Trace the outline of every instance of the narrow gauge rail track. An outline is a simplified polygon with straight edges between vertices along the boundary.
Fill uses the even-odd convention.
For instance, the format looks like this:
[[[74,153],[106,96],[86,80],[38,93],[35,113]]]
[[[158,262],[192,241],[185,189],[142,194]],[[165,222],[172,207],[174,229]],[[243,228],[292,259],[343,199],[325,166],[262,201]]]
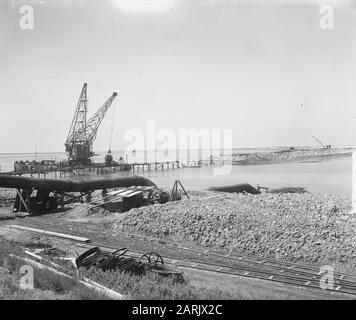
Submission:
[[[157,251],[159,247],[166,252],[168,248],[170,252],[161,254],[166,264],[177,267],[194,269],[232,275],[271,281],[312,289],[322,290],[320,284],[320,280],[323,275],[317,267],[304,264],[285,262],[242,255],[227,251],[220,251],[208,249],[199,249],[167,244],[158,244],[154,243],[154,250]],[[89,244],[85,244],[75,241],[71,241],[75,246],[87,249],[94,247],[98,247],[105,251],[111,251],[119,249],[119,245],[129,247],[130,251],[127,256],[138,258],[147,251],[151,251],[150,245],[147,241],[141,240],[141,249],[132,249],[131,250],[130,245],[133,241],[132,237],[120,234],[113,237],[105,237],[105,243],[95,240]],[[356,276],[348,273],[334,272],[334,280],[333,287],[325,290],[329,292],[342,293],[356,295]],[[83,226],[79,227],[76,225],[76,233],[88,235],[88,226]],[[39,227],[43,227],[43,221],[36,221],[36,223],[31,222]],[[59,231],[53,230],[53,226],[48,225],[50,231]],[[92,238],[97,239],[97,235]],[[147,248],[145,252],[142,248]]]
[[[277,268],[269,268],[269,266],[257,266],[250,264],[229,264],[209,262],[198,260],[184,259],[179,259],[165,255],[161,255],[164,259],[165,264],[176,267],[187,268],[199,270],[252,278],[282,283],[299,287],[303,287],[313,289],[322,290],[320,284],[321,275],[305,271],[303,272],[286,267],[280,266]],[[354,295],[356,295],[356,278],[354,281],[346,280],[341,273],[339,279],[334,279],[333,289],[326,289],[330,292],[344,293]],[[117,248],[97,243],[85,244],[81,243],[77,243],[76,246],[87,249],[91,248],[94,246],[100,247],[104,251],[110,251],[117,250]],[[132,251],[125,254],[129,257],[139,258],[145,252],[141,251]],[[238,260],[244,262],[246,261]]]

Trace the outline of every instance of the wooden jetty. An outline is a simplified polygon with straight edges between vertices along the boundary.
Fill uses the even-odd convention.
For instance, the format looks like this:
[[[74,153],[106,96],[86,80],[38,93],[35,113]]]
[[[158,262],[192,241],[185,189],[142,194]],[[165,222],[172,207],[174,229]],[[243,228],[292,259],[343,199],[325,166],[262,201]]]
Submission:
[[[20,171],[0,172],[0,175],[16,175],[21,176],[23,175],[33,177],[41,178],[41,177],[45,178],[51,174],[51,177],[58,178],[65,178],[69,175],[83,176],[89,173],[94,174],[107,174],[120,171],[133,172],[155,171],[162,170],[170,170],[180,168],[180,164],[179,161],[174,161],[170,162],[154,162],[150,163],[146,162],[144,163],[122,164],[113,164],[109,165],[101,164],[93,164],[89,166],[81,166],[63,167],[49,168],[38,170],[33,169],[33,170]]]
[[[133,172],[140,172],[149,171],[168,170],[177,169],[181,167],[179,161],[173,161],[169,162],[151,162],[139,163],[135,163],[131,164]]]

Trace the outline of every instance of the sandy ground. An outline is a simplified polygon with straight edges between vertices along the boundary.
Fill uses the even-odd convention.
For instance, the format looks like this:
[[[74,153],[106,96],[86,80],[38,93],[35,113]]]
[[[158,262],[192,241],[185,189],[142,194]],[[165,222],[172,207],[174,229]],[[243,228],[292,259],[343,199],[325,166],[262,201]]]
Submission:
[[[129,234],[140,234],[154,239],[203,247],[227,250],[250,255],[294,262],[299,262],[315,264],[329,264],[353,269],[356,265],[356,229],[355,218],[351,213],[351,198],[344,196],[309,194],[272,194],[250,195],[222,194],[211,192],[194,192],[192,199],[164,204],[133,209],[125,213],[113,213],[100,209],[88,215],[88,204],[72,204],[68,210],[57,214],[44,215],[45,219],[54,221],[58,219],[76,222],[89,227],[94,226],[98,231],[115,235],[123,232]],[[4,207],[0,209],[0,215],[9,215],[9,210]]]
[[[338,294],[308,289],[267,281],[230,275],[220,274],[212,272],[187,268],[177,268],[184,273],[184,278],[190,286],[203,289],[218,289],[227,294],[230,298],[247,299],[279,299],[286,300],[290,299],[294,300],[307,299],[352,299],[355,297],[344,294]],[[74,258],[79,254],[83,253],[86,249],[77,246],[67,240],[50,237],[22,230],[18,230],[6,227],[6,225],[0,225],[0,238],[15,242],[25,247],[29,250],[36,248],[57,248],[63,252],[62,257]],[[75,232],[75,226],[71,227],[67,226],[67,231],[72,233]],[[132,245],[135,241],[135,237],[131,239]],[[127,244],[120,243],[116,246],[122,246]],[[71,265],[68,261],[68,269]],[[139,246],[139,241],[135,244]],[[24,224],[24,219],[21,224]]]
[[[314,265],[329,264],[337,267],[337,271],[353,271],[356,264],[356,238],[354,217],[350,215],[351,205],[350,197],[328,195],[296,194],[273,194],[251,195],[221,194],[210,192],[193,192],[193,199],[133,209],[125,213],[111,213],[101,209],[88,215],[88,204],[74,204],[66,211],[21,219],[0,221],[0,227],[13,223],[51,230],[93,238],[104,243],[110,243],[116,247],[129,246],[138,250],[143,242],[147,249],[154,249],[156,244],[172,243],[192,247],[221,249],[255,256],[295,262],[303,262]],[[199,272],[186,271],[195,286],[210,286],[214,284],[232,291],[236,290],[247,298],[273,299],[284,298],[293,299],[316,298],[328,298],[312,292],[256,280],[229,276],[209,275]],[[35,242],[41,239],[29,234],[25,238],[23,232],[7,234],[3,231],[0,235],[15,241],[23,240]],[[11,201],[8,197],[13,195],[7,191],[1,194],[3,204],[0,213],[9,214]],[[128,236],[127,244],[114,240],[121,235]],[[72,248],[59,245],[70,253]]]

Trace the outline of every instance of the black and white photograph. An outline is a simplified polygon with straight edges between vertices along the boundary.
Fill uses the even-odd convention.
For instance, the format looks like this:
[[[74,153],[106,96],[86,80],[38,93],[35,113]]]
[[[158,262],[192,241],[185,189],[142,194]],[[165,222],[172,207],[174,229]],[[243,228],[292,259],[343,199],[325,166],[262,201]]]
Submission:
[[[128,319],[225,317],[228,304],[241,301],[356,300],[356,0],[0,0],[0,300],[119,300]]]

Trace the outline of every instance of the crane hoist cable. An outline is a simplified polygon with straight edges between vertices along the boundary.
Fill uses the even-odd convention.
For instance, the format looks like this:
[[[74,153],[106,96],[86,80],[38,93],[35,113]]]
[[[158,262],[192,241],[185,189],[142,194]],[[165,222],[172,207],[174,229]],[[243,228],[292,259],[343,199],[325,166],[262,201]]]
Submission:
[[[114,100],[113,105],[112,119],[110,132],[109,141],[109,149],[107,150],[111,151],[112,142],[112,138],[114,129],[115,120],[116,102],[116,100]],[[111,92],[115,91],[115,90],[104,88],[93,83],[88,83],[88,84],[90,87],[105,91],[106,92]]]
[[[88,83],[90,82],[86,83],[92,88],[93,88],[107,92],[111,93],[115,91],[116,90],[101,87],[93,83]]]
[[[109,149],[107,150],[111,151],[112,141],[113,134],[115,123],[115,119],[116,103],[116,99],[113,103],[112,120],[110,133],[109,144]]]

